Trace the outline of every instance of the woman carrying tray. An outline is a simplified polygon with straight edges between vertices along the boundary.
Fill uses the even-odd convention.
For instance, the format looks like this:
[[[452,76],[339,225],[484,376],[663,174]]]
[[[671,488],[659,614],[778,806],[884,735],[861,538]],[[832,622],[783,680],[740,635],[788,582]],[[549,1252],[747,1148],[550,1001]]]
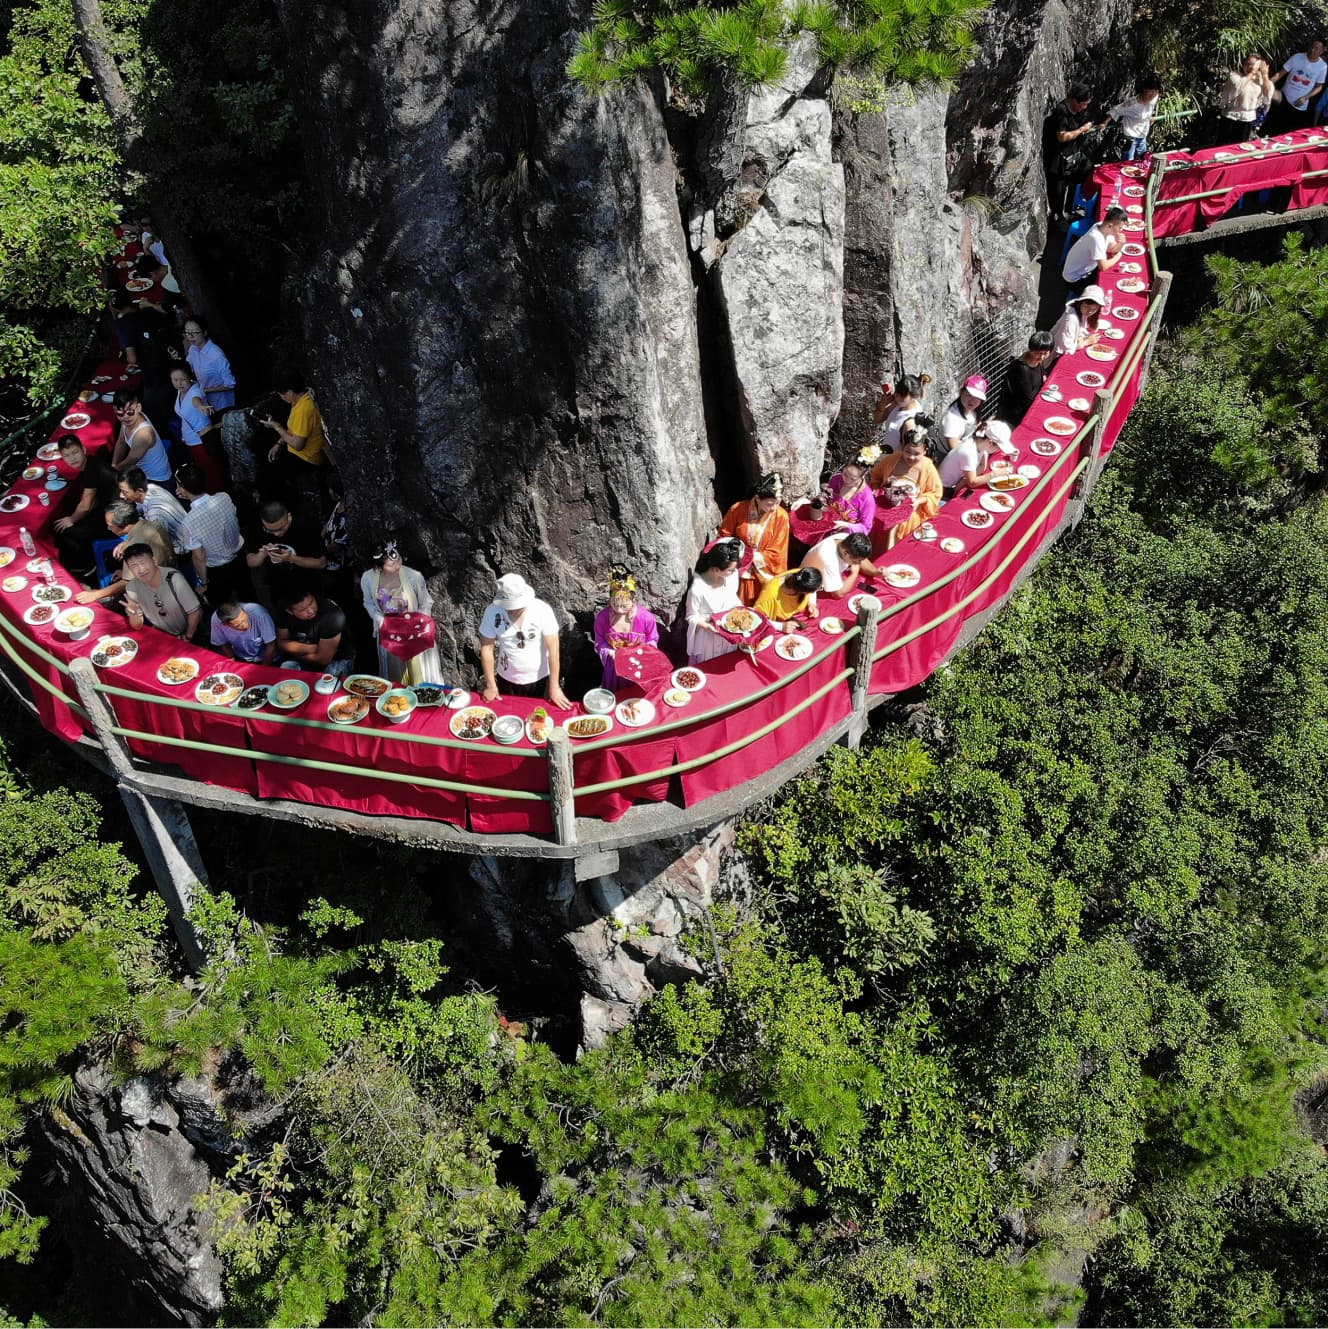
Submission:
[[[871,474],[871,485],[879,491],[876,520],[871,533],[873,554],[878,555],[888,550],[938,514],[942,498],[942,486],[939,473],[928,455],[928,433],[932,423],[929,417],[919,416],[901,433],[901,450],[881,458]],[[902,512],[911,498],[911,506]]]
[[[394,683],[418,683],[441,680],[442,672],[436,644],[431,643],[410,659],[403,659],[386,649],[382,637],[385,617],[411,614],[430,615],[432,599],[422,574],[404,564],[395,541],[388,540],[373,551],[373,566],[361,576],[361,589],[364,607],[371,620],[378,651],[379,673]]]
[[[611,690],[616,688],[619,681],[615,661],[616,653],[625,648],[645,646],[657,647],[659,640],[659,624],[655,615],[636,600],[637,582],[623,564],[613,564],[608,572],[609,604],[597,614],[594,624],[594,645],[603,667],[603,686]]]
[[[737,646],[719,634],[712,620],[717,615],[742,606],[738,590],[738,567],[741,556],[741,542],[735,539],[716,541],[705,549],[698,560],[686,600],[687,648],[689,663],[700,664],[736,650]]]
[[[787,570],[790,530],[789,515],[781,505],[782,476],[773,472],[762,477],[750,499],[734,504],[725,515],[719,530],[720,537],[740,539],[752,552],[752,561],[746,569],[740,570],[739,592],[743,605],[752,606],[769,580]]]

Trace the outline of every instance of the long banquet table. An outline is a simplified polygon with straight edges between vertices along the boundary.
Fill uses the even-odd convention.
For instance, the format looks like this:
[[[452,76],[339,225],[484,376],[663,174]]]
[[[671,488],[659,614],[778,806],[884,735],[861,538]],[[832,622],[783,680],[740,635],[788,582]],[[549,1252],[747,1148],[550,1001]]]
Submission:
[[[156,671],[173,654],[199,660],[200,676],[224,668],[255,684],[292,678],[292,671],[241,664],[147,628],[136,633],[140,649],[129,665],[99,672],[135,756],[176,767],[190,778],[266,799],[285,799],[376,815],[437,819],[483,833],[551,833],[550,811],[546,796],[550,780],[543,752],[524,742],[511,748],[453,738],[449,711],[420,708],[402,725],[392,725],[374,712],[353,728],[327,723],[328,699],[315,693],[292,713],[192,707],[193,689],[161,682]],[[1108,322],[1121,330],[1106,362],[1082,353],[1061,358],[1050,381],[1063,391],[1061,403],[1038,402],[1013,432],[1021,466],[1038,468],[1027,487],[1010,493],[1012,508],[979,530],[964,525],[963,515],[981,506],[978,494],[963,495],[944,505],[934,522],[936,540],[903,540],[884,560],[916,567],[919,584],[905,591],[878,583],[865,587],[881,598],[883,619],[869,685],[873,693],[896,693],[922,682],[951,650],[966,620],[997,602],[1055,529],[1087,457],[1087,421],[1097,406],[1093,390],[1078,381],[1080,373],[1099,373],[1118,398],[1100,442],[1109,451],[1139,390],[1143,360],[1133,354],[1148,328],[1149,272],[1146,257],[1137,256],[1138,274],[1115,270],[1102,281],[1112,296]],[[811,628],[814,655],[794,664],[774,652],[730,654],[704,664],[707,685],[683,711],[660,705],[654,723],[572,745],[577,815],[615,821],[634,803],[677,799],[689,808],[793,757],[849,715],[851,700],[844,637]],[[64,665],[91,653],[100,635],[130,633],[121,614],[99,605],[88,637],[76,642],[50,625],[26,626],[21,613],[32,604],[30,589],[0,594],[5,643],[29,642],[51,658],[18,651],[58,696],[78,700]],[[11,490],[31,500],[21,512],[0,514],[0,544],[17,552],[1,576],[23,571],[18,526],[26,524],[41,554],[54,558],[59,496],[45,509],[35,499],[43,480],[19,481]],[[92,450],[110,446],[115,417],[99,396],[132,379],[119,361],[109,359],[95,369],[97,400],[80,405],[93,419],[77,432]],[[44,687],[32,688],[42,723],[67,740],[85,733],[86,721]],[[505,696],[493,705],[498,712],[527,716],[537,702]],[[854,620],[842,598],[821,596],[821,615]],[[1053,415],[1073,421],[1075,434],[1055,439],[1044,426]],[[1120,175],[1114,183],[1130,206],[1140,182]],[[945,552],[940,541],[952,535],[965,541],[962,553]],[[1038,456],[1031,445],[1042,438],[1056,455]],[[1119,283],[1132,277],[1142,289],[1122,292]],[[60,583],[80,589],[56,564]],[[592,787],[632,779],[624,789]],[[1143,240],[1137,220],[1127,240]]]

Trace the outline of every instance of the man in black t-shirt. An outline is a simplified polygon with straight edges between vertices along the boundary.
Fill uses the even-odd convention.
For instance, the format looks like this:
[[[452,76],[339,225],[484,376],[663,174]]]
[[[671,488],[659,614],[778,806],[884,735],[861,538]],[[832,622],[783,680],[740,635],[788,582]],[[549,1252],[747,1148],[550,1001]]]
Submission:
[[[345,614],[334,601],[296,584],[286,592],[276,623],[276,643],[283,667],[330,673],[344,678],[353,669],[353,645],[345,635]]]
[[[127,364],[138,366],[142,371],[141,380],[137,383],[146,413],[162,438],[168,437],[175,420],[175,393],[169,378],[171,368],[184,363],[179,330],[172,315],[163,308],[146,301],[137,304],[127,292],[117,291],[112,298],[113,312],[119,337],[125,349]]]
[[[1095,126],[1088,114],[1090,91],[1086,84],[1076,83],[1070,87],[1064,100],[1044,120],[1042,144],[1044,169],[1046,174],[1049,206],[1052,221],[1063,222],[1067,220],[1076,186],[1090,175],[1092,165],[1082,140]]]
[[[262,504],[259,512],[261,529],[246,541],[245,556],[257,597],[267,607],[278,608],[286,592],[296,583],[320,589],[327,564],[326,548],[320,528],[309,520],[294,516],[285,503],[278,499],[270,499]]]
[[[104,516],[105,509],[119,497],[118,477],[104,454],[90,455],[77,435],[65,434],[57,442],[61,460],[76,473],[69,481],[66,501],[73,501],[73,506],[67,515],[57,518],[54,525],[60,561],[71,574],[88,584],[96,581],[93,542],[109,538]]]
[[[1044,387],[1056,364],[1052,334],[1044,331],[1035,331],[1029,338],[1028,349],[1010,364],[1005,380],[999,413],[1000,418],[1015,426],[1020,422]]]

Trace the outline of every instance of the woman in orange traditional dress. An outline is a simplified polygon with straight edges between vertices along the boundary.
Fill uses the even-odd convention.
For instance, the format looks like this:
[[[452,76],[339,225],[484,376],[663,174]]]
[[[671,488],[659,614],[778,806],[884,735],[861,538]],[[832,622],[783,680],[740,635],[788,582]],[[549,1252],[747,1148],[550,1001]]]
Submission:
[[[734,504],[725,516],[719,531],[720,538],[738,538],[752,553],[751,563],[740,572],[739,592],[743,605],[753,606],[766,582],[787,570],[790,527],[788,513],[781,505],[782,479],[778,473],[771,473],[761,478],[751,499]]]
[[[942,499],[942,485],[938,471],[928,455],[927,431],[932,422],[928,416],[918,416],[900,431],[900,451],[883,456],[872,472],[871,485],[881,493],[872,534],[873,556],[884,552],[937,515]],[[901,505],[911,498],[911,513],[900,521],[897,514]]]

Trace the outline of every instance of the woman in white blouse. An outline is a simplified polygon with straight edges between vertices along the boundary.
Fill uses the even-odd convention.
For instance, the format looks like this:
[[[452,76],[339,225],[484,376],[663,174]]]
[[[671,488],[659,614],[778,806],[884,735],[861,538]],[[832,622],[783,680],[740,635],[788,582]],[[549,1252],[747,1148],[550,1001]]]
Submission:
[[[726,539],[714,542],[699,557],[686,600],[687,646],[689,662],[699,664],[735,650],[736,646],[717,633],[712,620],[713,616],[741,606],[738,571],[742,548],[741,541]]]
[[[386,650],[378,638],[385,616],[409,613],[430,614],[433,601],[423,576],[417,571],[405,566],[394,541],[387,541],[373,552],[374,565],[361,576],[361,588],[365,610],[369,614],[378,648],[379,673],[394,683],[441,682],[441,665],[435,644],[408,661],[404,661]]]
[[[1054,352],[1059,355],[1076,353],[1100,341],[1098,323],[1107,299],[1101,286],[1090,285],[1078,296],[1068,301],[1064,312],[1052,330]]]

